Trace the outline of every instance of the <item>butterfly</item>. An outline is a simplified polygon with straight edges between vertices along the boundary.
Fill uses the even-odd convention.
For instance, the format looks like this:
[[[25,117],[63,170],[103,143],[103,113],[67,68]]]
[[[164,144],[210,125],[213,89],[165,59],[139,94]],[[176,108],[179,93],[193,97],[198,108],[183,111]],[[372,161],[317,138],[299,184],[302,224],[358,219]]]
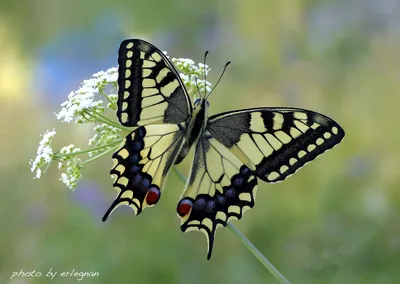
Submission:
[[[204,95],[192,102],[178,72],[171,61],[157,48],[148,42],[138,39],[128,39],[121,43],[118,54],[118,88],[117,117],[123,126],[134,127],[133,131],[125,137],[120,148],[112,155],[114,166],[110,172],[114,179],[113,187],[118,191],[118,195],[102,218],[104,222],[119,205],[125,204],[131,206],[137,216],[147,207],[154,206],[160,199],[167,176],[172,166],[181,162],[188,155],[190,148],[194,148],[194,158],[186,185],[177,206],[177,214],[181,220],[181,231],[199,230],[206,234],[208,246],[207,259],[211,258],[215,234],[218,227],[224,227],[232,220],[241,219],[244,212],[254,206],[258,180],[273,183],[284,180],[306,164],[337,144],[344,138],[345,132],[335,121],[324,115],[304,109],[283,107],[262,107],[231,111],[208,116],[208,96]]]

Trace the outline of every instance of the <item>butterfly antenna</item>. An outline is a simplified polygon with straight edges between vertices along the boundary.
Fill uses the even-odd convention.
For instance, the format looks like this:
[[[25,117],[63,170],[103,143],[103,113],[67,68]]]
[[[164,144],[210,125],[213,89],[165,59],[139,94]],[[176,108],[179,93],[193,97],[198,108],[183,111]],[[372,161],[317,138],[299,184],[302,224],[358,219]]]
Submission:
[[[207,99],[213,91],[216,88],[224,74],[228,66],[230,65],[231,61],[228,61],[225,65],[223,70],[217,82],[213,88],[212,88],[211,92],[207,95],[206,99],[207,101]]]
[[[208,54],[208,51],[206,51],[204,55],[203,63],[204,73],[204,99],[207,95],[207,90],[206,86],[207,88],[206,82],[207,84],[207,77],[206,62],[206,58]]]

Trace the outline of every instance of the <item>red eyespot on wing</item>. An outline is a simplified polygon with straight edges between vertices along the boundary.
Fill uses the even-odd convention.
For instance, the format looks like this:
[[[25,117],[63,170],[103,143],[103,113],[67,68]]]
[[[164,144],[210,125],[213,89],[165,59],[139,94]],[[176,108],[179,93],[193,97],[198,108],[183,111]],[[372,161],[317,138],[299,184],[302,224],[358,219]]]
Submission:
[[[181,200],[178,205],[177,210],[177,214],[178,212],[179,216],[183,217],[187,216],[190,212],[193,206],[193,202],[190,200],[186,198],[182,200]]]
[[[160,198],[161,193],[159,189],[157,187],[153,186],[151,186],[148,191],[147,195],[146,196],[146,203],[149,205],[153,205],[157,203]]]

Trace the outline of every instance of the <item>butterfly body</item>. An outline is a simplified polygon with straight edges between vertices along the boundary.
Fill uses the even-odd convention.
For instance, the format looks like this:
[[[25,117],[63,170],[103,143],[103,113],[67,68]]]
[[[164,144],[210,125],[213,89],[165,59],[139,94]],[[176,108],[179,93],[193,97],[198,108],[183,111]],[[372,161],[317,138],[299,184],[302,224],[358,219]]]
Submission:
[[[241,218],[245,211],[253,207],[259,179],[271,183],[282,181],[321,154],[338,144],[344,138],[344,131],[335,121],[319,113],[297,108],[256,108],[232,111],[208,116],[208,102],[206,96],[197,99],[192,103],[176,69],[166,56],[152,44],[135,39],[122,42],[119,51],[118,108],[117,115],[122,125],[134,127],[133,131],[125,138],[120,149],[113,154],[114,165],[110,173],[115,177],[114,188],[118,191],[118,195],[104,216],[104,222],[114,209],[122,204],[130,205],[138,215],[145,208],[155,205],[160,199],[166,178],[172,166],[181,162],[188,154],[190,149],[194,147],[194,156],[188,180],[177,206],[177,213],[181,220],[181,231],[199,230],[205,233],[208,243],[208,260],[211,256],[216,229],[221,226],[226,226],[229,221]]]
[[[207,110],[208,106],[205,99],[201,99],[194,107],[193,114],[187,124],[187,128],[185,141],[175,162],[175,164],[179,164],[188,154],[193,145],[203,134],[206,128],[207,122]]]

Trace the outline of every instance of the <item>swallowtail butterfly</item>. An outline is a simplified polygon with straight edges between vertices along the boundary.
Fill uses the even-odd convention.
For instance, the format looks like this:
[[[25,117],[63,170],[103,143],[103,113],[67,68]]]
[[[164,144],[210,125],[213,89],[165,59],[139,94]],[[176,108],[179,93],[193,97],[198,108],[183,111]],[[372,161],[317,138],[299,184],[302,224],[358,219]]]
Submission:
[[[344,131],[336,122],[324,115],[311,111],[297,108],[275,107],[263,107],[232,111],[209,116],[207,112],[208,104],[206,95],[192,102],[178,72],[170,61],[158,48],[147,42],[137,39],[122,41],[119,51],[118,106],[117,115],[121,124],[128,127],[133,127],[133,131],[124,139],[120,149],[113,154],[114,165],[110,173],[115,177],[113,186],[119,193],[103,218],[104,222],[114,209],[123,204],[130,205],[137,216],[145,208],[155,205],[160,199],[166,178],[172,166],[182,161],[193,146],[195,150],[189,178],[177,206],[177,212],[180,219],[182,231],[199,230],[205,233],[208,244],[208,260],[211,256],[217,226],[226,226],[229,221],[242,218],[244,212],[254,206],[258,180],[273,183],[284,180],[306,164],[333,147],[344,138]]]

